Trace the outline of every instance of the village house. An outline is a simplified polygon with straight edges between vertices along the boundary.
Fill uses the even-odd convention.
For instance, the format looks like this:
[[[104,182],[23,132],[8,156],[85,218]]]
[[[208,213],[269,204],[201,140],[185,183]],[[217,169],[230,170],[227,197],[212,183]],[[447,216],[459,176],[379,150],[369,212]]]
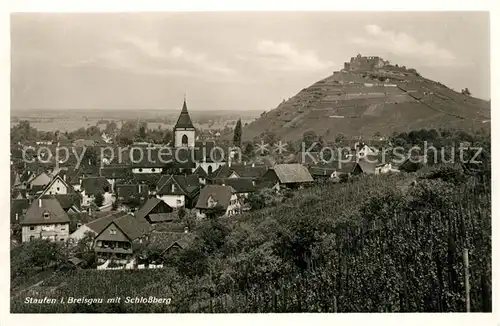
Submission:
[[[105,216],[92,220],[85,224],[81,225],[77,225],[77,229],[72,233],[71,233],[69,237],[72,242],[75,243],[82,239],[88,232],[94,236],[98,234],[105,228],[114,220],[127,214],[124,212],[110,212]]]
[[[41,193],[39,196],[48,195],[64,195],[69,194],[73,190],[71,186],[66,182],[66,174],[65,174],[61,177],[60,175],[56,175],[52,180],[45,188]]]
[[[100,176],[106,178],[111,187],[111,192],[115,192],[114,186],[117,181],[126,179],[130,177],[131,175],[131,170],[130,166],[126,165],[121,165],[119,166],[109,166],[101,167],[99,173]]]
[[[40,198],[44,199],[53,198],[57,200],[60,204],[64,211],[69,214],[78,213],[81,211],[81,202],[82,200],[81,195],[75,192],[72,192],[68,194],[54,195],[43,195],[38,198]]]
[[[290,188],[299,188],[305,185],[308,185],[314,181],[311,175],[308,170],[304,165],[300,164],[277,164],[267,170],[267,172],[260,178],[260,187],[266,187],[271,188],[278,191],[283,187]]]
[[[97,255],[99,264],[108,260],[113,261],[119,264],[127,264],[133,257],[134,249],[133,244],[139,244],[146,241],[151,230],[150,224],[144,219],[140,219],[134,216],[127,214],[111,221],[101,232],[96,235],[94,242],[94,250]]]
[[[230,186],[214,185],[207,185],[201,189],[199,197],[195,207],[197,210],[197,218],[204,218],[208,215],[216,211],[216,215],[225,216],[232,216],[240,213],[242,208],[241,202],[238,198],[236,191]]]
[[[235,191],[239,199],[244,199],[248,198],[249,194],[256,191],[256,187],[254,183],[251,179],[243,178],[229,178],[225,179],[218,179],[214,180],[215,184],[223,185],[232,187]]]
[[[195,238],[195,234],[187,232],[161,232],[153,231],[150,235],[147,243],[144,247],[157,252],[160,254],[154,260],[150,257],[140,256],[137,264],[143,264],[147,266],[149,264],[162,264],[170,260],[181,251],[188,248]]]
[[[163,175],[157,185],[156,196],[162,200],[171,207],[176,208],[184,207],[187,208],[193,208],[196,202],[200,189],[199,177],[196,175]]]
[[[145,219],[151,224],[166,222],[171,222],[177,219],[177,214],[170,214],[173,212],[173,208],[169,206],[166,202],[160,199],[155,197],[150,197],[147,201],[141,208],[134,213],[134,216],[140,219]]]
[[[103,195],[104,199],[110,201],[110,189],[111,187],[108,181],[103,177],[88,177],[82,179],[81,184],[81,188],[80,192],[82,197],[82,202],[81,207],[87,207],[94,203],[96,196],[99,194]],[[104,204],[102,206],[109,205],[109,203]],[[105,196],[106,193],[109,196]]]
[[[48,239],[54,241],[65,241],[69,235],[69,225],[70,221],[68,216],[57,200],[52,198],[53,199],[38,199],[32,202],[29,208],[20,223],[22,230],[22,242],[27,242],[37,238]]]
[[[149,190],[147,185],[141,184],[136,182],[128,184],[115,184],[116,199],[119,207],[132,211],[141,206],[145,203],[149,196]]]

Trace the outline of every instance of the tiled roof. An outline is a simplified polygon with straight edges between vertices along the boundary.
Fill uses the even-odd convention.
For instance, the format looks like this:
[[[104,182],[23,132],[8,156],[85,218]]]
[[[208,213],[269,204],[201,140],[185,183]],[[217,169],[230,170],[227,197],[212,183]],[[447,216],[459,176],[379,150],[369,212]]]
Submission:
[[[208,200],[210,197],[220,205],[224,208],[228,208],[232,194],[236,192],[231,186],[213,185],[207,185],[201,189],[199,197],[196,206],[198,208],[204,209],[208,208]]]
[[[110,185],[106,178],[102,177],[88,177],[90,178],[86,178],[82,179],[81,187],[83,191],[84,189],[86,194],[87,195],[95,195],[99,193],[103,193],[110,190]]]
[[[118,179],[130,176],[131,171],[131,167],[127,165],[122,165],[124,166],[105,166],[101,168],[100,169],[100,176],[104,177],[108,179]]]
[[[134,215],[138,218],[144,218],[159,204],[168,206],[165,202],[160,199],[156,197],[152,197],[147,200],[147,201]]]
[[[131,240],[133,240],[143,235],[148,233],[151,229],[150,225],[144,218],[140,218],[128,214],[115,219],[112,223],[118,226],[125,235]]]
[[[149,237],[148,247],[161,250],[164,252],[177,243],[182,249],[187,248],[193,241],[196,235],[192,233],[170,232],[152,232]]]
[[[60,204],[62,208],[66,211],[72,207],[74,206],[78,209],[80,209],[81,200],[81,196],[79,194],[75,193],[70,193],[70,194],[48,195],[44,195],[41,197],[42,199],[53,198],[57,200]]]
[[[273,167],[275,172],[281,183],[294,183],[307,182],[311,182],[314,180],[306,167],[300,164],[278,164]]]
[[[161,195],[164,194],[172,194],[170,187],[172,183],[176,184],[177,186],[174,193],[182,195],[191,196],[197,193],[200,187],[198,175],[164,175],[159,181],[157,187],[157,194]]]
[[[130,200],[134,198],[138,198],[142,197],[147,198],[148,196],[148,187],[147,185],[139,184],[118,184],[114,186],[117,193],[117,197],[120,198],[124,198],[121,200],[126,201]]]
[[[215,182],[220,185],[223,185],[230,186],[238,193],[245,193],[254,192],[256,189],[252,180],[251,179],[237,178],[228,178],[226,179],[217,179]]]
[[[182,109],[180,115],[174,128],[174,130],[177,128],[193,128],[194,130],[194,126],[189,115],[187,108],[186,101],[184,100]]]
[[[126,213],[124,212],[113,212],[105,216],[91,221],[86,224],[87,227],[91,229],[98,234],[103,230],[114,220],[122,216],[126,215]]]
[[[59,203],[54,197],[50,199],[40,199],[33,201],[21,222],[22,225],[39,224],[69,223],[70,219]],[[48,217],[45,217],[45,213],[48,213]]]

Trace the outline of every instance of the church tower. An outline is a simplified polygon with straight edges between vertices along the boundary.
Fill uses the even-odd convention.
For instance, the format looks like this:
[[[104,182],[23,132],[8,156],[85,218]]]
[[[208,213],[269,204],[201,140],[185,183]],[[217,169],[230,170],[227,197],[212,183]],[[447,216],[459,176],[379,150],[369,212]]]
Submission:
[[[184,98],[183,106],[179,117],[176,124],[173,129],[174,137],[174,143],[175,147],[195,147],[195,129],[190,117],[187,108],[186,101]]]

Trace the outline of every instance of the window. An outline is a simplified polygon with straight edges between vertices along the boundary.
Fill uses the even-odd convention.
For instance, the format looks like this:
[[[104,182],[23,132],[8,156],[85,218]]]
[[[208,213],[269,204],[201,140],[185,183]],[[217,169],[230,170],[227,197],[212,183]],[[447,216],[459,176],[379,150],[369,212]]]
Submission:
[[[60,191],[60,187],[57,187],[56,190],[59,191]]]
[[[35,227],[33,226],[31,226],[29,227],[31,231],[35,230]]]
[[[155,168],[153,168],[152,167],[151,172],[155,172]]]
[[[60,240],[61,242],[64,241],[64,238],[61,238]]]
[[[211,165],[209,166],[208,167],[208,174],[211,174],[213,171],[213,169]]]
[[[176,200],[177,205],[181,205],[182,203],[183,202],[179,199]]]
[[[188,139],[187,135],[183,135],[182,138],[182,145],[188,145]]]
[[[102,246],[102,242],[101,241],[97,241],[96,245],[99,247],[101,247]]]
[[[114,228],[110,229],[110,234],[113,235],[117,234],[116,229],[112,229]]]
[[[50,213],[48,212],[44,212],[43,215],[44,219],[49,219],[50,217]]]
[[[177,191],[176,190],[175,184],[172,184],[171,187],[171,191],[173,192]]]
[[[36,238],[34,236],[30,236],[29,242],[30,241],[32,241]]]
[[[139,167],[138,172],[142,172],[143,171],[141,167],[140,169]]]
[[[61,231],[65,231],[65,227],[63,225],[60,229]]]

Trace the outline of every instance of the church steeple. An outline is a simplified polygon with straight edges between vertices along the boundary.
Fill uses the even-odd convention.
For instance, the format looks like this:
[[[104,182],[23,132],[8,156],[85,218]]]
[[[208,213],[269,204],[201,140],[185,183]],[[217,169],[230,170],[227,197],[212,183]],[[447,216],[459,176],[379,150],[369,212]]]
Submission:
[[[192,122],[187,109],[186,100],[184,96],[184,100],[180,115],[175,126],[173,130],[174,132],[174,141],[175,147],[195,147],[195,128]]]
[[[186,101],[185,97],[184,100],[181,112],[176,124],[174,128],[174,132],[176,128],[193,128],[194,130],[194,125],[193,125],[187,109]]]

